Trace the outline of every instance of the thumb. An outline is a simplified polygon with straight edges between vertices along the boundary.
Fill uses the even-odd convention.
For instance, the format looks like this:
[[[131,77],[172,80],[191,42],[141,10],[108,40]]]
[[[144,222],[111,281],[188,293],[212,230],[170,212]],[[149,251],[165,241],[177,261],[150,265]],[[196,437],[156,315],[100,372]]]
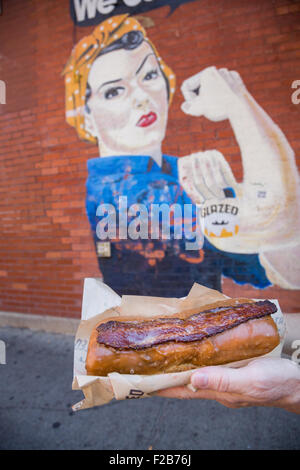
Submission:
[[[199,97],[197,100],[195,99],[183,102],[181,106],[182,111],[186,114],[194,116],[200,116],[204,114],[204,112],[202,104],[200,101]]]
[[[213,366],[211,367],[205,367],[199,370],[192,375],[191,379],[191,383],[194,388],[199,389],[206,389],[213,390],[219,392],[233,392],[240,393],[244,390],[246,385],[248,385],[249,380],[244,372],[243,368],[237,369],[219,366]]]

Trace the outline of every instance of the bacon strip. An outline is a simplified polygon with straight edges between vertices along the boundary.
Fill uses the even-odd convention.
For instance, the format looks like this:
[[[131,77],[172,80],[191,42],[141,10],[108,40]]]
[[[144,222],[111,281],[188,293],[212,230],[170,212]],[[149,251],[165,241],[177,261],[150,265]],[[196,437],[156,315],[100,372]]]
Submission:
[[[198,313],[191,316],[185,319],[173,318],[160,318],[152,320],[142,321],[131,321],[125,322],[115,321],[111,321],[101,324],[97,328],[98,333],[97,340],[98,343],[118,349],[131,349],[138,350],[152,347],[152,346],[168,342],[192,342],[201,340],[237,326],[240,324],[256,318],[260,318],[276,312],[277,308],[275,304],[267,300],[253,303],[239,304],[233,307],[223,307]]]

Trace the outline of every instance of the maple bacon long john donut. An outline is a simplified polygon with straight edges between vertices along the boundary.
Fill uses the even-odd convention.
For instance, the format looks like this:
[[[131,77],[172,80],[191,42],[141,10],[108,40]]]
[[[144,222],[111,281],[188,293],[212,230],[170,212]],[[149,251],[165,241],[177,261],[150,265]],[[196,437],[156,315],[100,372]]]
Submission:
[[[105,376],[111,372],[117,372],[125,374],[149,374],[178,372],[208,365],[224,364],[263,355],[271,351],[279,344],[280,340],[276,324],[270,315],[277,311],[276,305],[268,300],[254,302],[249,300],[245,303],[237,303],[233,300],[232,305],[228,305],[228,301],[220,306],[187,316],[186,318],[170,317],[137,320],[115,319],[98,324],[91,334],[86,361],[87,375]]]

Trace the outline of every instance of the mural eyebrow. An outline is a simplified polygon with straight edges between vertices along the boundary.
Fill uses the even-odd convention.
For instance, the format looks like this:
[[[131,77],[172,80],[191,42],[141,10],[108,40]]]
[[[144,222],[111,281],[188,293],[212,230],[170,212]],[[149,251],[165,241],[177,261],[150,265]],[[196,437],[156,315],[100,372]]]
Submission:
[[[155,56],[155,54],[153,53],[149,53],[144,59],[140,66],[139,67],[136,72],[136,76],[138,74],[144,65],[148,58],[148,57],[152,55]]]
[[[105,82],[99,86],[99,89],[98,87],[97,92],[104,86],[108,84],[120,82],[122,79],[120,79],[122,78],[110,81]]]

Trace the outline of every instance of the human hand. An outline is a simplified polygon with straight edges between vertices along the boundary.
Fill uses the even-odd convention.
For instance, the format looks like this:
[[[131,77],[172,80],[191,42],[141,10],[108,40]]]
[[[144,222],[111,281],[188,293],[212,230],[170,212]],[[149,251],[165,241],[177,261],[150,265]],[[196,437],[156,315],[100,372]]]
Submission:
[[[228,163],[220,151],[214,150],[201,151],[178,159],[178,164],[179,180],[181,185],[193,201],[198,204],[202,204],[208,200],[217,199],[222,200],[225,196],[225,188],[231,188],[236,191],[238,186],[231,169]]]
[[[249,363],[247,366],[239,368],[232,368],[221,366],[216,366],[204,367],[194,372],[191,378],[191,385],[187,387],[176,387],[158,391],[156,395],[165,397],[185,399],[198,398],[215,400],[224,405],[230,408],[236,408],[254,406],[266,406],[283,408],[291,412],[300,413],[300,367],[295,363],[287,359],[275,358],[258,358]]]
[[[229,70],[225,68],[218,69],[214,66],[211,66],[184,81],[182,85],[181,90],[185,100],[181,107],[182,111],[187,114],[194,116],[203,116],[213,121],[220,121],[229,118],[231,113],[237,109],[247,91],[243,82],[238,72]]]
[[[192,154],[178,160],[178,170],[180,183],[193,202],[200,206],[201,204],[200,221],[202,233],[214,243],[216,237],[233,237],[238,233],[239,227],[239,218],[238,214],[239,210],[239,186],[235,179],[230,167],[222,154],[216,150],[211,150]],[[226,191],[230,193],[231,197],[227,198]]]

